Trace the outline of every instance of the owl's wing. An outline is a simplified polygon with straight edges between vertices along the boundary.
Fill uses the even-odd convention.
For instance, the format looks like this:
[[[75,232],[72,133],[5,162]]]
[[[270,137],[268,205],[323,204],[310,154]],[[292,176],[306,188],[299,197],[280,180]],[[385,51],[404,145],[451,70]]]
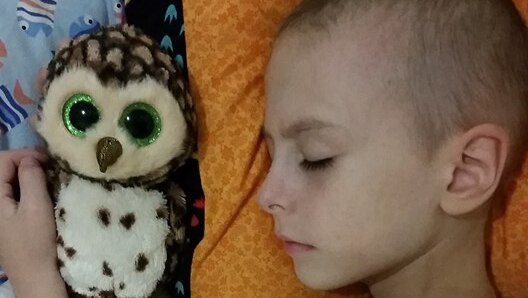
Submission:
[[[167,258],[165,272],[162,280],[171,284],[175,278],[174,274],[177,268],[179,259],[184,247],[185,243],[186,229],[185,225],[186,203],[186,196],[182,188],[176,183],[176,182],[170,181],[165,193],[167,201],[167,213],[163,215],[167,218],[169,224],[170,230],[166,240]]]
[[[169,224],[171,231],[169,237],[172,237],[171,241],[176,244],[182,244],[185,238],[185,226],[184,219],[186,212],[186,196],[183,190],[179,185],[174,182],[171,182],[168,190],[166,195],[169,215],[168,213]]]

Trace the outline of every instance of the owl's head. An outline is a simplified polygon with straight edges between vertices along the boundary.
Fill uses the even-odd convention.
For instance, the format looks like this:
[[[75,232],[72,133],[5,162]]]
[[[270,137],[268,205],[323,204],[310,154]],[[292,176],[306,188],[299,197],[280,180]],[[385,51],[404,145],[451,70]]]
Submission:
[[[178,166],[190,156],[195,145],[195,116],[191,99],[187,91],[184,79],[174,66],[169,56],[150,38],[131,26],[105,28],[96,33],[74,40],[66,47],[60,50],[50,62],[36,129],[46,141],[50,154],[59,161],[62,166],[80,175],[95,179],[124,181],[131,178],[151,176],[156,180]]]

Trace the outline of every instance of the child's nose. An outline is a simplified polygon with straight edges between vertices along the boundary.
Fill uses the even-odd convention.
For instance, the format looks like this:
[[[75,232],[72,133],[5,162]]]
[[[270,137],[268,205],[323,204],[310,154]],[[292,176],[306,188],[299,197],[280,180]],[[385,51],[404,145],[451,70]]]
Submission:
[[[287,212],[291,210],[292,204],[291,198],[288,198],[287,191],[286,178],[280,175],[277,171],[272,168],[268,174],[259,192],[258,199],[259,204],[263,210],[270,214],[275,215],[282,212]]]

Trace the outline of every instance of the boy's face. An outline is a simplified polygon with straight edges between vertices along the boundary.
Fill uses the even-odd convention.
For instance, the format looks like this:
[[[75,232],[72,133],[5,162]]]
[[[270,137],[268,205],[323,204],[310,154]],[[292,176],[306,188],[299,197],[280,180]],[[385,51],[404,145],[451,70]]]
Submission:
[[[285,248],[293,260],[298,277],[311,288],[332,289],[359,281],[374,282],[386,274],[391,274],[428,250],[438,233],[442,216],[438,204],[438,198],[445,189],[434,163],[427,160],[413,138],[411,131],[411,117],[398,103],[391,80],[395,71],[384,52],[383,45],[377,46],[366,37],[358,36],[354,39],[327,38],[308,44],[307,40],[285,36],[277,42],[268,68],[266,84],[267,100],[265,127],[272,164],[258,199],[263,209],[274,217],[276,235],[285,242]]]

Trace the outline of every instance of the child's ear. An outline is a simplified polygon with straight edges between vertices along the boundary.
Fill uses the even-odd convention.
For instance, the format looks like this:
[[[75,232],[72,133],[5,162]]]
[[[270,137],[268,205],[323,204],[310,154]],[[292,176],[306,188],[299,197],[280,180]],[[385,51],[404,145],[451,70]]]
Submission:
[[[444,212],[453,216],[465,214],[477,209],[484,204],[491,198],[498,186],[504,169],[509,148],[509,138],[507,133],[500,126],[489,124],[482,124],[471,129],[458,138],[457,147],[451,160],[454,160],[454,169],[451,176],[451,180],[447,187],[447,195],[440,201],[440,206]]]

